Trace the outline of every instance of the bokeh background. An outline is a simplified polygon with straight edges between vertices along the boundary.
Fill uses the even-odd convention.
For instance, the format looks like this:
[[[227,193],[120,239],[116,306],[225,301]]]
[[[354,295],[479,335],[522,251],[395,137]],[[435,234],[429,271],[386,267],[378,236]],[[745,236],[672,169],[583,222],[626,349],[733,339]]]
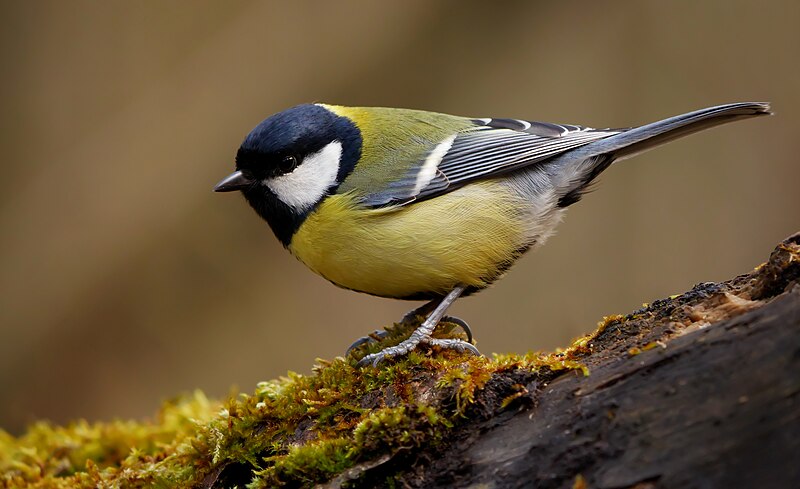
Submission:
[[[483,353],[552,349],[593,328],[603,315],[626,312],[700,282],[727,279],[760,264],[779,240],[800,228],[800,1],[681,0],[473,2],[454,1],[350,2],[86,1],[0,2],[2,193],[0,197],[0,427],[16,433],[33,420],[140,418],[153,414],[162,400],[199,387],[216,398],[290,371],[309,372],[315,358],[339,356],[355,337],[392,322],[416,304],[385,300],[338,289],[311,273],[287,254],[240,196],[213,194],[210,187],[232,170],[234,153],[245,134],[267,115],[302,102],[397,106],[476,116],[516,117],[606,127],[636,125],[709,105],[744,100],[772,101],[777,116],[733,124],[684,139],[609,169],[594,192],[573,208],[549,245],[525,257],[496,287],[457,303],[451,311],[471,322]]]

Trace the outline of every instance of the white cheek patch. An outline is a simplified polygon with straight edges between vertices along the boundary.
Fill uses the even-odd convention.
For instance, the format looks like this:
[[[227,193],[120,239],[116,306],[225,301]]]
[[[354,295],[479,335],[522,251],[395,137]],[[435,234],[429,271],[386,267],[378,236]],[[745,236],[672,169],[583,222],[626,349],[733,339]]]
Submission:
[[[333,141],[316,153],[306,156],[295,170],[290,173],[262,181],[281,201],[298,211],[305,211],[315,205],[337,181],[342,151],[342,144],[338,141]]]

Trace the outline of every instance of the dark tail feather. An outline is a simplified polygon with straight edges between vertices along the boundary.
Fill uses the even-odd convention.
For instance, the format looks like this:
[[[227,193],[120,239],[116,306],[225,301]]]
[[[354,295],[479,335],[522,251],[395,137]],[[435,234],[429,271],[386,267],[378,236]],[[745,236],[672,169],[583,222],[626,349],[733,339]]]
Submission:
[[[559,201],[559,206],[565,207],[578,201],[588,185],[614,161],[630,157],[684,136],[719,125],[742,119],[771,114],[769,103],[743,102],[707,108],[630,129],[621,133],[592,143],[564,154],[552,161],[557,172],[563,175],[567,175],[568,181],[562,181],[558,186],[565,192]]]
[[[769,103],[753,103],[745,102],[712,107],[677,116],[646,125],[637,127],[613,137],[598,141],[599,145],[608,144],[607,150],[601,153],[609,153],[617,160],[635,155],[684,136],[719,125],[743,119],[764,115],[771,115]]]

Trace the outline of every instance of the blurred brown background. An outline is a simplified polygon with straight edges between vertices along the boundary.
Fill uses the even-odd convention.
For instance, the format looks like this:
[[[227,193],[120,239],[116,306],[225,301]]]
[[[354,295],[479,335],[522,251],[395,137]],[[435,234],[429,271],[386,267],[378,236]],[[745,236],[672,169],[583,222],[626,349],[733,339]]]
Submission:
[[[0,6],[2,48],[2,192],[0,202],[0,426],[15,433],[33,419],[143,417],[154,413],[162,399],[200,387],[213,396],[226,396],[233,384],[248,392],[256,382],[292,371],[308,372],[315,358],[339,356],[354,339],[397,318],[416,305],[341,291],[310,272],[288,255],[240,196],[212,194],[211,186],[232,170],[235,151],[245,134],[265,116],[301,102],[397,106],[476,116],[507,116],[607,127],[634,125],[714,104],[746,100],[771,101],[777,116],[733,124],[677,142],[609,169],[594,193],[572,208],[559,233],[542,249],[529,255],[496,287],[457,303],[452,312],[471,322],[483,353],[551,349],[591,329],[603,315],[631,311],[644,302],[689,289],[696,282],[726,279],[762,263],[776,242],[800,228],[800,2],[731,1],[459,2],[455,1],[351,2],[100,2],[70,1],[3,2]]]

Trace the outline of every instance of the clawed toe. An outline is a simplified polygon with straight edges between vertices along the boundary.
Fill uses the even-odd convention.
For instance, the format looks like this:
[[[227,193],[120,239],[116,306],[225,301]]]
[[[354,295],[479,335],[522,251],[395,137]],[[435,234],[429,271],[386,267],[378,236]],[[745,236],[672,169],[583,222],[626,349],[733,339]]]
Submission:
[[[457,317],[453,316],[444,316],[440,321],[440,323],[444,322],[454,324],[460,327],[466,334],[468,343],[473,343],[473,335],[470,327],[467,322]]]
[[[481,355],[480,351],[472,344],[466,341],[458,339],[446,339],[428,338],[422,341],[424,343],[444,349],[451,349],[460,352],[469,352],[477,356]]]
[[[378,353],[367,355],[357,362],[357,367],[363,368],[369,366],[377,367],[381,362],[388,357],[382,352],[378,352]]]
[[[401,343],[396,346],[387,348],[377,353],[366,355],[356,364],[360,367],[365,367],[370,365],[376,367],[382,362],[388,359],[404,355],[416,348],[419,343],[423,343],[445,349],[454,350],[458,352],[468,352],[477,356],[481,355],[478,349],[472,344],[460,339],[440,339],[427,337],[422,338],[417,341],[411,340],[407,340]]]
[[[351,344],[347,349],[345,353],[345,358],[349,356],[353,351],[362,346],[369,343],[373,343],[381,340],[387,337],[390,334],[386,331],[375,330],[371,335],[365,336],[358,339]]]
[[[438,323],[450,323],[459,326],[465,333],[467,337],[466,341],[455,339],[442,339],[426,338],[424,342],[446,348],[456,349],[459,351],[469,351],[477,355],[480,355],[479,351],[472,345],[473,337],[471,329],[465,321],[457,317],[451,316],[444,316]],[[353,342],[347,349],[345,353],[345,359],[349,356],[357,349],[367,344],[381,341],[391,334],[385,330],[375,330],[372,334],[360,338]],[[363,366],[369,364],[373,359],[376,365],[386,358],[386,355],[382,355],[382,357],[379,352],[374,354],[376,358],[365,361],[369,355],[359,362],[359,366]],[[456,346],[463,344],[468,346]]]

